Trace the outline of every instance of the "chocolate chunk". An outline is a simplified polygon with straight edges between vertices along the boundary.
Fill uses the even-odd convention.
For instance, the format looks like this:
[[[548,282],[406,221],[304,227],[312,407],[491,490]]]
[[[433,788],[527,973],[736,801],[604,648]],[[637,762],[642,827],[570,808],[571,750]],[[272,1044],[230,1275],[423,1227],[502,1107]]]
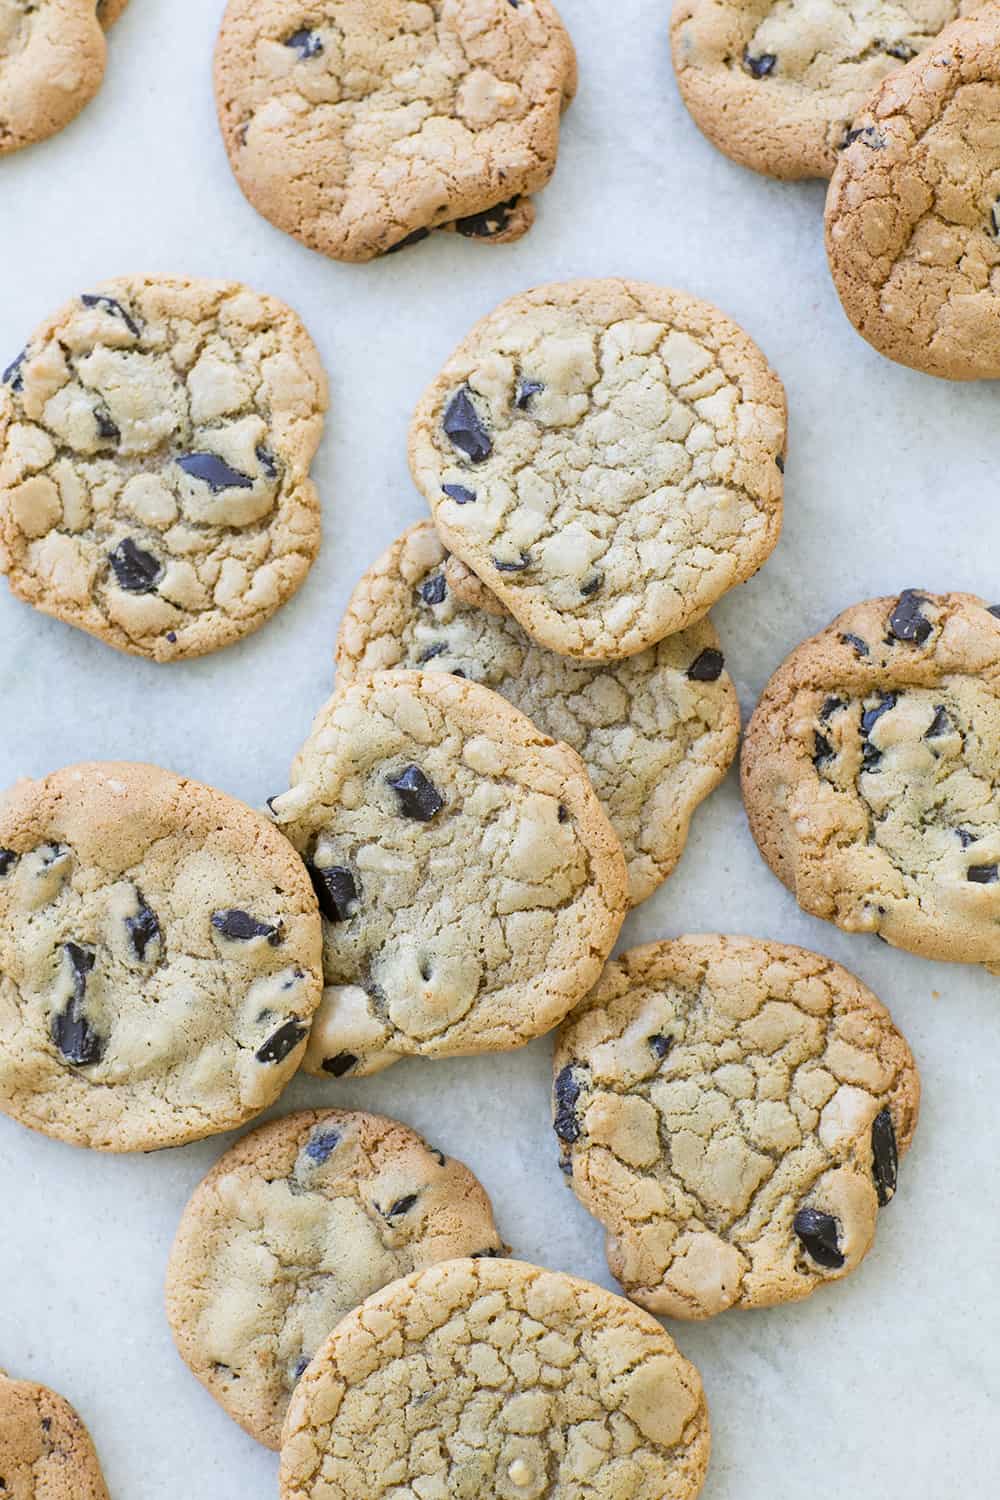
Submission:
[[[278,1028],[273,1034],[255,1053],[256,1060],[263,1064],[275,1064],[281,1062],[289,1055],[308,1033],[309,1028],[307,1024],[297,1019],[291,1019]]]
[[[451,399],[445,411],[442,424],[444,432],[454,446],[474,464],[482,463],[489,458],[493,450],[492,441],[472,401],[468,386],[463,386]]]
[[[1000,618],[1000,605],[987,606],[987,612],[995,617]]]
[[[63,947],[63,952],[70,965],[73,976],[73,997],[65,1010],[53,1016],[51,1023],[52,1040],[67,1061],[78,1067],[93,1066],[101,1061],[105,1050],[105,1041],[92,1026],[83,1013],[83,1006],[86,994],[87,978],[94,968],[95,954],[73,942],[67,942]]]
[[[196,452],[182,455],[175,460],[179,468],[191,477],[206,483],[214,495],[230,488],[251,489],[254,482],[252,478],[235,470],[216,454],[208,452]]]
[[[27,357],[26,349],[19,354],[3,372],[0,378],[4,384],[8,384],[15,393],[23,390],[23,377],[22,368]]]
[[[516,408],[523,411],[527,410],[533,397],[543,392],[545,388],[543,383],[537,381],[521,379],[518,383],[515,401]]]
[[[781,473],[784,474],[785,470],[785,458],[781,453],[775,456],[775,462]]]
[[[994,202],[991,209],[990,218],[990,225],[994,237],[1000,237],[1000,198]]]
[[[862,762],[862,772],[873,772],[878,768],[882,760],[882,752],[870,742],[866,740],[863,745]]]
[[[341,1077],[350,1071],[357,1064],[358,1059],[355,1055],[348,1052],[341,1052],[332,1058],[324,1059],[322,1063],[323,1071],[335,1077]]]
[[[560,804],[558,810],[558,820],[560,823],[564,823],[568,821],[570,817],[569,811],[564,804]]]
[[[162,567],[158,559],[138,546],[131,538],[125,538],[108,556],[120,587],[129,592],[141,594],[154,592],[162,573]]]
[[[554,1085],[555,1112],[554,1119],[554,1129],[558,1137],[567,1144],[574,1144],[580,1138],[581,1128],[576,1113],[576,1107],[581,1091],[581,1087],[576,1078],[574,1066],[571,1064],[564,1067],[556,1077]]]
[[[459,484],[446,484],[442,486],[443,493],[460,505],[474,503],[477,498],[476,493]]]
[[[279,471],[277,461],[269,449],[262,444],[255,447],[255,454],[267,477],[271,479],[277,478]]]
[[[353,907],[359,895],[355,879],[350,869],[341,866],[321,867],[307,861],[307,869],[317,896],[321,912],[330,922],[341,922],[349,919],[353,914]]]
[[[745,49],[743,56],[743,66],[756,79],[761,79],[770,76],[774,71],[777,61],[776,53],[764,53],[754,56],[750,54],[749,49]]]
[[[895,707],[898,700],[896,693],[881,693],[877,706],[862,711],[861,722],[861,731],[864,736],[869,735],[873,727],[883,715]]]
[[[871,1138],[873,1159],[873,1178],[880,1207],[887,1205],[895,1194],[898,1175],[898,1151],[894,1127],[890,1111],[887,1106],[881,1110],[873,1122]]]
[[[444,800],[436,788],[419,767],[411,764],[396,777],[386,777],[387,784],[397,793],[401,814],[409,818],[424,822],[430,822],[444,807]]]
[[[657,1032],[648,1038],[649,1045],[655,1056],[662,1061],[669,1053],[674,1045],[674,1038]]]
[[[121,434],[119,429],[105,409],[100,407],[94,407],[94,415],[99,438],[108,441],[119,442]]]
[[[125,925],[129,935],[133,949],[138,959],[143,960],[150,944],[160,938],[161,931],[157,916],[146,904],[141,894],[137,892],[140,905],[138,911],[125,919]]]
[[[931,622],[925,618],[921,612],[921,606],[927,602],[924,596],[912,590],[905,590],[900,596],[890,616],[889,623],[890,635],[901,641],[923,644],[931,634],[933,627]]]
[[[562,1173],[568,1177],[573,1177],[573,1168],[572,1159],[568,1157],[562,1157],[559,1162],[559,1168]]]
[[[894,42],[876,41],[875,46],[887,55],[904,62],[912,60],[916,55],[916,49],[904,40]]]
[[[846,706],[844,700],[835,696],[831,696],[826,698],[820,710],[819,717],[821,721],[828,722],[833,714]]]
[[[337,1130],[326,1127],[319,1127],[313,1134],[305,1148],[305,1155],[318,1164],[326,1162],[341,1140],[341,1135]]]
[[[502,1249],[498,1248],[490,1248],[470,1253],[470,1258],[502,1258],[504,1253]]]
[[[507,561],[494,557],[493,564],[498,572],[523,572],[531,566],[531,558],[529,553],[522,551],[518,560],[514,561]]]
[[[166,640],[172,644],[176,642],[178,638],[176,631],[169,631],[166,635]]]
[[[0,877],[7,875],[17,862],[18,856],[15,852],[4,848],[0,848]]]
[[[861,638],[854,634],[848,633],[843,633],[840,638],[843,643],[851,646],[859,657],[866,657],[870,655],[870,648]]]
[[[423,664],[445,653],[448,649],[447,643],[443,642],[439,642],[431,645],[424,649],[418,656],[418,665]]]
[[[308,1357],[302,1356],[297,1362],[293,1371],[293,1382],[299,1381],[311,1362]]]
[[[599,572],[593,575],[590,579],[581,585],[580,590],[581,594],[587,597],[591,597],[597,593],[603,585],[604,581],[604,575]]]
[[[317,33],[308,29],[299,29],[285,39],[284,45],[298,53],[300,60],[309,60],[323,53],[324,47],[322,37]]]
[[[706,648],[698,656],[688,669],[687,673],[688,679],[704,682],[710,682],[718,680],[724,668],[724,658],[722,653],[714,648]]]
[[[967,881],[978,884],[988,884],[995,883],[998,879],[998,864],[984,864],[982,865],[969,867],[967,871]]]
[[[951,732],[954,727],[948,714],[943,705],[937,705],[931,725],[925,733],[924,738],[936,738]]]
[[[977,841],[976,836],[968,830],[957,826],[954,831],[959,840],[961,848],[964,849],[968,847],[973,843]]]
[[[443,602],[447,593],[446,579],[442,573],[424,581],[418,591],[420,597],[425,604],[434,606]]]
[[[83,294],[80,299],[86,308],[100,308],[104,311],[123,320],[126,326],[134,336],[139,337],[140,331],[139,327],[119,302],[109,296],[97,294]]]
[[[814,734],[814,749],[812,758],[814,766],[818,769],[827,764],[835,758],[836,752],[826,736],[817,731]]]
[[[832,1269],[838,1269],[844,1265],[845,1259],[839,1248],[839,1225],[837,1220],[830,1215],[811,1208],[804,1208],[795,1215],[793,1222],[794,1231],[812,1259],[821,1266]]]
[[[419,227],[381,253],[385,256],[395,254],[424,240],[429,237],[431,231],[425,227]]]
[[[414,1193],[405,1196],[397,1200],[386,1210],[379,1210],[387,1221],[403,1216],[413,1208],[417,1201],[418,1195]]]
[[[271,947],[276,947],[282,942],[281,927],[257,919],[246,912],[238,909],[227,909],[214,912],[211,918],[212,925],[222,936],[235,941],[248,941],[258,938],[265,938]]]
[[[518,201],[516,196],[476,214],[465,216],[455,221],[456,231],[466,237],[483,238],[491,238],[505,231],[508,226],[512,212]],[[513,5],[516,0],[508,0]]]
[[[857,141],[869,148],[875,150],[885,149],[886,141],[873,126],[866,126],[862,128],[848,130],[844,138],[841,149],[845,149]]]

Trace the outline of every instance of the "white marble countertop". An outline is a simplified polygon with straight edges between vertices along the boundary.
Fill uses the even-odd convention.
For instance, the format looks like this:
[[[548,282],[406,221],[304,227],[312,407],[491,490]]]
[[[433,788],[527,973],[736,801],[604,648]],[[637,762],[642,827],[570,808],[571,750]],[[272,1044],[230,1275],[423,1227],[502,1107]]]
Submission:
[[[13,357],[35,325],[70,295],[111,274],[148,270],[236,277],[289,300],[304,316],[330,371],[333,409],[315,471],[324,504],[325,548],[302,593],[254,638],[208,659],[165,668],[124,657],[13,600],[0,580],[0,784],[83,758],[152,759],[257,803],[286,784],[287,765],[331,684],[334,628],[356,575],[423,507],[404,462],[407,418],[422,388],[470,324],[503,298],[542,280],[619,273],[679,286],[719,304],[756,338],[785,380],[791,407],[785,534],[772,561],[714,612],[745,713],[786,651],[852,601],[913,586],[1000,596],[1000,428],[995,387],[954,387],[891,366],[862,343],[842,315],[826,271],[822,240],[823,185],[773,183],[732,166],[698,135],[675,94],[666,39],[668,0],[561,0],[581,58],[581,92],[566,121],[561,161],[532,233],[516,247],[490,248],[442,235],[370,267],[337,266],[276,232],[246,205],[230,175],[215,124],[209,66],[222,0],[135,0],[112,36],[109,72],[101,95],[63,136],[0,162],[0,348]],[[733,776],[697,815],[688,849],[673,879],[627,923],[625,943],[720,927],[810,945],[850,966],[889,1004],[920,1060],[926,1090],[922,1126],[870,1258],[854,1277],[798,1306],[670,1329],[704,1374],[716,1438],[705,1500],[800,1500],[818,1494],[873,1500],[933,1500],[996,1492],[1000,1466],[996,1127],[1000,981],[970,967],[928,964],[805,917],[755,853]],[[115,1500],[264,1500],[276,1494],[276,1460],[225,1418],[176,1357],[162,1310],[161,1285],[170,1240],[186,1198],[227,1140],[124,1160],[71,1149],[0,1118],[0,1366],[55,1386],[77,1404],[93,1431]],[[563,1185],[548,1119],[548,1040],[514,1055],[439,1063],[410,1062],[356,1084],[296,1083],[279,1108],[336,1100],[395,1113],[471,1164],[492,1191],[503,1231],[519,1255],[609,1284],[599,1229]]]

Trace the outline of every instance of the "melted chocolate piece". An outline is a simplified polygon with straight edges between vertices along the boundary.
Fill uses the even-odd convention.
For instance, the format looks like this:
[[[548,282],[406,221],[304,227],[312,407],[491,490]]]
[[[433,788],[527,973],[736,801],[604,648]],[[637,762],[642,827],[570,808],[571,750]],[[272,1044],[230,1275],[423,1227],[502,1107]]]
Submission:
[[[126,538],[108,555],[119,586],[127,592],[142,594],[154,592],[163,570],[158,559],[138,546],[131,538]]]
[[[454,446],[474,464],[482,463],[489,458],[493,450],[492,442],[471,398],[468,386],[464,386],[452,396],[445,411],[442,424],[444,432]]]
[[[179,468],[189,476],[207,484],[212,493],[216,494],[230,488],[251,489],[254,483],[252,478],[234,469],[216,454],[208,452],[196,452],[182,455],[175,460]]]

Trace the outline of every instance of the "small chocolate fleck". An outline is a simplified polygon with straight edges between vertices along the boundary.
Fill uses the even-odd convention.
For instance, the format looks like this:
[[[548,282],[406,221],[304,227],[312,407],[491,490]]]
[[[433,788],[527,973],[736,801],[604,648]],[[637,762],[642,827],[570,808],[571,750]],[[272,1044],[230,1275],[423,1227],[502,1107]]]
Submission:
[[[265,938],[271,947],[276,947],[283,941],[280,926],[259,920],[248,913],[238,909],[216,910],[211,917],[211,924],[222,936],[235,941],[248,941],[258,938]]]
[[[308,1033],[309,1028],[307,1024],[297,1019],[291,1019],[278,1028],[273,1034],[255,1053],[256,1060],[263,1064],[275,1064],[284,1061]]]
[[[443,654],[448,650],[448,645],[444,642],[437,642],[425,648],[417,657],[418,664],[423,664],[434,659]]]
[[[724,658],[722,652],[714,648],[707,648],[701,652],[688,669],[687,673],[688,679],[704,682],[710,682],[718,680],[724,668]]]
[[[985,864],[977,866],[971,866],[967,871],[967,881],[978,884],[988,884],[995,883],[998,879],[998,864]]]
[[[559,1163],[559,1168],[562,1173],[569,1177],[573,1177],[573,1166],[571,1157],[561,1157]]]
[[[591,597],[597,593],[603,585],[604,581],[604,575],[598,571],[588,580],[580,586],[580,593],[586,597]]]
[[[871,1138],[873,1158],[873,1177],[880,1206],[884,1206],[890,1202],[896,1191],[898,1175],[898,1151],[894,1127],[890,1111],[887,1106],[880,1111],[873,1122]]]
[[[885,149],[886,141],[874,127],[869,125],[861,128],[847,130],[844,138],[841,149],[845,149],[856,142],[859,142],[870,149],[877,150]]]
[[[125,919],[125,924],[135,955],[141,960],[145,959],[147,948],[161,936],[161,929],[155,912],[146,904],[141,892],[137,892],[139,903],[138,911]]]
[[[101,440],[117,442],[121,439],[120,430],[111,418],[107,410],[101,407],[94,407],[94,414],[98,435]]]
[[[293,1371],[293,1382],[299,1381],[311,1362],[306,1356],[302,1356],[297,1362]]]
[[[953,830],[959,841],[960,845],[962,849],[968,848],[972,844],[977,841],[977,837],[970,831],[964,828],[957,827]]]
[[[351,870],[343,866],[321,867],[307,861],[307,868],[323,915],[331,922],[341,922],[349,919],[353,914],[353,907],[359,896],[357,885]]]
[[[387,784],[397,793],[401,814],[416,821],[429,822],[441,811],[445,804],[443,798],[435,786],[416,765],[409,765],[396,777],[386,777]]]
[[[913,590],[908,589],[901,594],[890,616],[889,629],[892,636],[901,641],[923,644],[931,634],[933,627],[931,622],[925,618],[921,612],[921,606],[927,602],[925,597]]]
[[[445,1167],[447,1158],[444,1153],[437,1148],[428,1145],[428,1149],[437,1160],[440,1166]]]
[[[773,72],[777,63],[777,55],[772,53],[762,53],[755,56],[750,53],[746,48],[743,55],[743,66],[756,79],[761,79],[770,76]]]
[[[501,1248],[496,1247],[472,1252],[469,1258],[502,1258],[504,1253]]]
[[[357,1056],[348,1052],[342,1052],[331,1058],[324,1059],[322,1063],[322,1070],[336,1077],[341,1077],[354,1068],[358,1061]]]
[[[796,1213],[793,1222],[794,1231],[810,1256],[817,1264],[830,1269],[838,1269],[844,1265],[845,1259],[839,1248],[839,1223],[833,1216],[811,1208],[805,1208]]]
[[[306,28],[295,31],[285,39],[284,45],[298,53],[300,60],[309,60],[323,53],[324,47],[322,37],[317,33]]]
[[[442,424],[444,432],[454,446],[474,464],[482,463],[489,458],[493,450],[492,442],[473,402],[468,386],[464,386],[452,396],[445,411]]]
[[[576,1105],[582,1090],[575,1076],[574,1065],[570,1064],[564,1067],[556,1077],[554,1085],[554,1098],[555,1104],[554,1129],[558,1137],[567,1144],[573,1144],[580,1138],[581,1128],[576,1115]]]
[[[425,604],[434,606],[443,602],[447,593],[447,584],[444,574],[438,574],[424,582],[418,590],[420,597]]]
[[[15,852],[5,848],[0,848],[0,877],[6,876],[17,862],[18,856]]]
[[[493,565],[498,572],[523,572],[531,566],[531,558],[528,552],[522,551],[518,559],[512,561],[502,560],[496,557],[493,558]]]
[[[474,503],[477,498],[476,493],[459,484],[446,484],[442,486],[443,493],[460,505]]]
[[[80,299],[86,308],[100,308],[104,311],[123,320],[129,330],[134,336],[139,337],[140,333],[140,328],[120,303],[109,296],[97,294],[83,294]]]
[[[278,466],[276,458],[265,445],[261,444],[255,448],[255,454],[268,478],[273,479],[278,476]]]
[[[562,824],[570,820],[570,814],[568,809],[564,804],[560,804],[558,810],[558,821]]]
[[[859,657],[866,657],[870,655],[870,649],[867,643],[855,634],[847,633],[843,633],[840,638],[843,643],[851,646]]]
[[[119,586],[126,591],[140,594],[154,592],[162,573],[162,567],[158,559],[140,547],[130,538],[126,538],[108,555]]]
[[[545,388],[544,383],[532,380],[521,379],[518,383],[515,399],[515,404],[518,409],[524,411],[528,409],[533,397],[543,392]]]
[[[782,474],[785,472],[785,459],[782,454],[778,454],[775,458],[776,464]]]
[[[939,737],[952,732],[954,726],[949,715],[943,705],[936,705],[934,716],[931,724],[925,733],[924,738],[930,739]]]
[[[166,635],[166,640],[172,644],[176,642],[178,638],[176,631],[169,631]]]
[[[27,357],[27,349],[24,349],[4,370],[0,379],[17,393],[23,389],[23,374],[22,369]]]
[[[874,44],[877,49],[898,60],[905,62],[912,60],[916,55],[916,49],[907,42],[902,40],[894,42],[888,42],[880,40]]]
[[[674,1037],[660,1033],[655,1033],[648,1038],[649,1045],[655,1056],[660,1060],[666,1058],[674,1044]]]
[[[218,455],[210,452],[195,452],[179,456],[175,461],[179,468],[189,476],[207,484],[212,493],[219,493],[229,488],[248,489],[253,487],[253,479],[233,468]]]
[[[379,1210],[387,1221],[403,1216],[413,1208],[417,1201],[418,1194],[414,1193],[397,1199],[387,1210]]]

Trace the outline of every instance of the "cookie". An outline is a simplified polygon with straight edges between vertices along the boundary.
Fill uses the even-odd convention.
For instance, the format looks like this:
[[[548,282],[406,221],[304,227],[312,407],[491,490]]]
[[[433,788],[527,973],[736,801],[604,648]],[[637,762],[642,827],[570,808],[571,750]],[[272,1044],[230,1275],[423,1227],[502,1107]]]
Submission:
[[[701,936],[637,947],[609,964],[597,987],[559,1032],[555,1054],[554,1123],[567,1176],[582,1204],[606,1226],[608,1266],[632,1298],[655,1313],[683,1318],[705,1318],[731,1307],[758,1307],[799,1300],[854,1270],[873,1244],[878,1211],[896,1192],[898,1162],[910,1146],[919,1110],[920,1082],[910,1050],[883,1006],[859,980],[832,961],[802,949],[750,938]]]
[[[709,1455],[709,1423],[700,1377],[655,1319],[605,1290],[570,1276],[513,1260],[456,1260],[398,1280],[369,1299],[338,1326],[299,1382],[286,1421],[281,1459],[280,1500],[367,1500],[418,1495],[424,1500],[490,1496],[502,1500],[572,1500],[588,1495],[636,1500],[693,1500],[702,1487]]]
[[[0,387],[0,565],[16,594],[43,611],[87,631],[123,651],[163,661],[199,655],[234,642],[262,625],[301,585],[320,545],[320,508],[308,469],[322,432],[328,390],[318,355],[301,322],[287,306],[236,283],[169,277],[125,277],[75,298],[47,321],[3,372]]]
[[[561,115],[576,91],[576,64],[573,46],[551,0],[318,0],[229,0],[216,48],[215,85],[220,124],[232,168],[247,199],[266,219],[310,247],[338,260],[365,261],[404,247],[451,223],[473,238],[514,238],[529,228],[535,210],[522,197],[543,189],[555,169]]]
[[[805,910],[850,931],[873,933],[894,946],[934,959],[1000,965],[1000,620],[981,600],[966,594],[933,595],[908,590],[898,597],[859,603],[793,651],[768,684],[747,730],[742,759],[743,792],[751,829],[764,858]]]
[[[70,123],[99,90],[105,72],[107,44],[93,0],[0,0],[0,156],[54,135]]]
[[[95,762],[65,769],[38,781],[19,781],[0,803],[0,1109],[34,1129],[78,1145],[113,1151],[147,1150],[191,1141],[241,1124],[274,1101],[301,1061],[313,1012],[320,998],[320,923],[315,896],[300,860],[267,820],[227,795],[153,766]]]
[[[740,723],[738,703],[715,630],[707,619],[638,655],[607,666],[573,661],[537,646],[478,580],[448,555],[429,521],[410,527],[361,579],[350,601],[337,641],[337,682],[341,685],[378,670],[400,667],[452,673],[479,682],[501,694],[547,734],[570,745],[579,754],[624,850],[633,905],[643,900],[671,873],[683,850],[692,812],[723,778],[737,750]]]
[[[0,1476],[0,1492],[5,1500],[110,1500],[92,1441],[78,1414],[62,1397],[38,1383],[13,1380],[0,1371]]]
[[[276,1450],[291,1393],[314,1354],[335,1326],[365,1298],[397,1278],[456,1257],[505,1255],[487,1194],[467,1167],[430,1146],[403,1124],[369,1113],[334,1110],[297,1112],[258,1128],[226,1152],[196,1191],[185,1211],[169,1262],[166,1307],[180,1355],[223,1408],[256,1439]]]
[[[337,1077],[373,1073],[406,1055],[451,1056],[513,1049],[553,1028],[593,984],[616,938],[628,905],[627,873],[621,848],[574,750],[551,740],[498,694],[452,675],[404,671],[378,673],[341,689],[321,711],[292,768],[292,789],[269,802],[278,825],[308,863],[323,914],[325,989],[304,1065],[308,1071]]]
[[[108,29],[122,16],[130,0],[97,0],[97,10],[98,18],[105,29]]]
[[[935,41],[942,29],[972,3],[959,0],[866,0],[860,5],[845,5],[842,0],[776,4],[761,0],[678,0],[673,13],[671,32],[674,66],[681,97],[699,128],[714,145],[737,163],[777,178],[831,177],[842,151],[854,137],[857,118],[874,88]]]
[[[410,466],[446,546],[482,579],[531,637],[559,654],[590,660],[615,660],[634,654],[701,619],[719,596],[757,570],[777,543],[781,525],[786,403],[781,383],[746,334],[714,308],[680,293],[636,282],[601,280],[548,285],[509,300],[474,328],[421,399],[410,429]]]
[[[1000,12],[991,5],[954,23],[921,56],[883,83],[857,118],[852,142],[843,154],[827,194],[826,245],[831,272],[845,312],[860,334],[882,354],[912,368],[956,381],[1000,377],[1000,165],[995,144],[1000,114]]]

